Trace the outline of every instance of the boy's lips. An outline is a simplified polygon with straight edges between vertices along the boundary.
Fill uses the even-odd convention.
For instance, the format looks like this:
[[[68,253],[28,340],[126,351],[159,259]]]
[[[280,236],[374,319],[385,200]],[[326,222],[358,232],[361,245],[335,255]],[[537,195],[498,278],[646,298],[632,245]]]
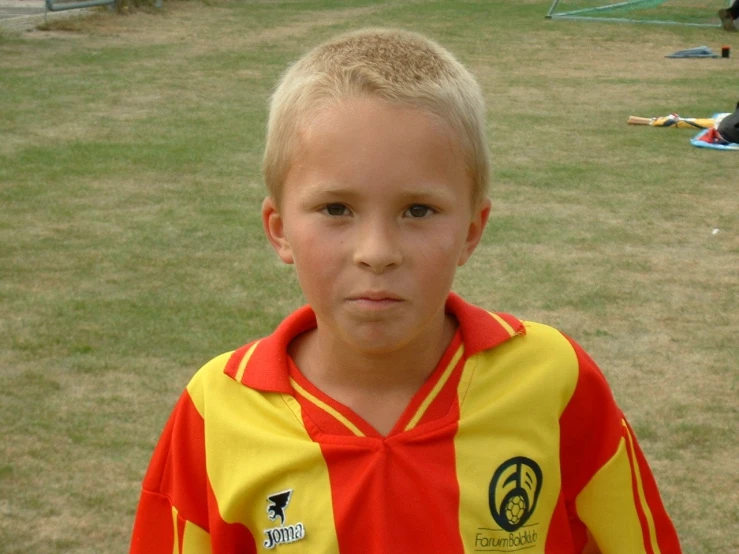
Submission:
[[[383,301],[402,301],[402,298],[398,295],[389,292],[383,291],[368,291],[350,295],[347,300]]]
[[[351,295],[347,299],[350,304],[362,309],[369,310],[380,310],[393,307],[404,301],[401,297],[393,293],[382,291],[369,291]]]

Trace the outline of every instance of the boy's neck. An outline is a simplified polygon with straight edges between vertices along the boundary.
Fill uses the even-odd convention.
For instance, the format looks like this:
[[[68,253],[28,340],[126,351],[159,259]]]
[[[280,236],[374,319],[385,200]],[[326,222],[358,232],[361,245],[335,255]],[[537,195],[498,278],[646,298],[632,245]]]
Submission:
[[[384,355],[368,356],[348,349],[318,328],[296,338],[290,346],[290,354],[303,375],[315,386],[329,396],[350,408],[383,435],[388,435],[415,394],[433,372],[453,337],[457,327],[457,321],[446,313],[443,322],[434,336],[425,336],[422,344],[411,344],[402,350]]]

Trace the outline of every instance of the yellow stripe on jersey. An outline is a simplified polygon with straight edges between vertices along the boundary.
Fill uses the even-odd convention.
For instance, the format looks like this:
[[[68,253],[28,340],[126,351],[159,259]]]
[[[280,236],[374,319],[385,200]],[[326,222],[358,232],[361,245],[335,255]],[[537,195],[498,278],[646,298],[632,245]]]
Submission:
[[[632,470],[626,446],[626,440],[622,438],[614,455],[592,478],[576,498],[576,510],[579,518],[584,523],[604,554],[618,553],[645,554],[644,543],[632,488]]]
[[[559,418],[574,393],[578,378],[578,366],[576,354],[570,343],[557,331],[547,326],[526,323],[526,332],[494,348],[469,357],[466,361],[458,388],[460,407],[459,427],[454,440],[460,495],[459,517],[460,535],[466,552],[490,550],[496,545],[511,545],[510,541],[519,539],[526,552],[543,553],[551,519],[557,505],[561,486],[559,458],[560,439]],[[497,523],[492,513],[504,514],[507,506],[500,503],[506,496],[490,492],[511,490],[516,479],[526,488],[526,477],[535,466],[541,473],[539,495],[535,497],[537,479],[528,481],[529,506],[536,505],[524,527],[509,533]]]
[[[179,547],[178,524],[178,510],[173,505],[171,509],[172,511],[173,535],[174,540],[173,541],[173,547],[172,554],[179,554]]]
[[[181,548],[181,554],[211,554],[211,544],[209,534],[198,526],[191,522],[184,520],[184,529]],[[172,506],[173,538],[174,536],[172,554],[180,554],[180,539],[178,529],[179,517],[179,513],[176,507]]]
[[[246,353],[240,363],[235,376],[235,380],[240,383],[242,380],[245,369],[252,355],[260,341],[256,341],[252,347]]]
[[[210,538],[209,534],[198,526],[188,521],[185,525],[183,537],[183,543],[182,554],[210,554],[212,553]]]
[[[365,436],[363,432],[347,418],[342,414],[307,391],[297,383],[294,379],[290,378],[290,382],[295,391],[297,392],[306,399],[331,415],[353,432],[357,436]]]
[[[411,420],[409,421],[404,430],[408,431],[417,425],[431,404],[441,391],[456,367],[464,352],[464,345],[460,345],[448,365],[444,370],[438,381],[421,404]]]
[[[502,318],[498,315],[492,312],[488,312],[498,323],[504,329],[508,332],[511,337],[515,335],[516,331]]]
[[[645,515],[647,522],[651,547],[655,554],[661,554],[656,536],[656,530],[653,517],[645,496],[641,475],[638,462],[634,448],[634,443],[633,438],[625,421],[621,421],[629,444],[630,460],[634,473],[639,497],[638,500]]]
[[[334,519],[329,473],[320,444],[312,440],[304,426],[300,405],[290,394],[265,393],[243,386],[222,371],[231,354],[226,354],[216,358],[204,366],[188,384],[187,390],[197,410],[204,418],[207,473],[221,518],[226,524],[241,524],[252,531],[258,547],[265,541],[265,531],[282,523],[268,518],[269,497],[282,491],[293,490],[286,514],[285,525],[303,524],[306,539],[290,546],[297,552],[339,551],[335,527],[325,523]],[[204,538],[195,531],[190,531],[196,542]]]

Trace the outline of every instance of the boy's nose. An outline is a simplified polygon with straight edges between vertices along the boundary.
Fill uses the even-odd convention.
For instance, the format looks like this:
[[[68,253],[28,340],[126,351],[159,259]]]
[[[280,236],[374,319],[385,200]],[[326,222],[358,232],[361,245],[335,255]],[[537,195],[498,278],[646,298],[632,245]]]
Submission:
[[[358,265],[379,274],[402,263],[403,257],[396,230],[392,224],[378,222],[363,226],[359,230],[356,241],[356,245],[354,253],[354,262]]]

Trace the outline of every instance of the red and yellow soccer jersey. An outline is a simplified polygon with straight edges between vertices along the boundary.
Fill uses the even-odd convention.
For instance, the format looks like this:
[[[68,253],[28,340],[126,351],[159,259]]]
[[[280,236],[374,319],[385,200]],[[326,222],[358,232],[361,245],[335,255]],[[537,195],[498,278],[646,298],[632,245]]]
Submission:
[[[503,552],[564,554],[600,551],[604,554],[679,554],[678,537],[660,499],[653,475],[601,372],[583,350],[555,329],[478,309],[452,294],[446,308],[459,321],[459,329],[432,375],[414,397],[391,433],[385,438],[346,407],[326,396],[302,376],[286,354],[292,338],[316,326],[315,315],[306,307],[292,314],[270,336],[212,360],[189,383],[167,424],[146,474],[132,538],[131,554],[246,554],[255,552],[385,554]]]

